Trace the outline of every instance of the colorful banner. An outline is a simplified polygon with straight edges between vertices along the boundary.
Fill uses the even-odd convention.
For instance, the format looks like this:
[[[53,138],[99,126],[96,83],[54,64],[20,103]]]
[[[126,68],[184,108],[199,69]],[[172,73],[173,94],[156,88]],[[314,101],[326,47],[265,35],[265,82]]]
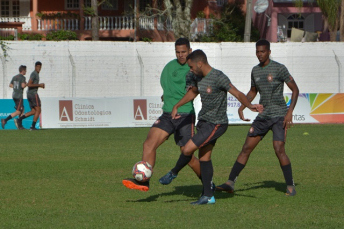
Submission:
[[[127,97],[105,98],[41,98],[42,102],[42,107],[41,122],[42,128],[93,128],[116,127],[150,127],[154,122],[162,113],[162,109],[163,104],[158,96],[152,97]],[[322,94],[312,93],[310,94],[300,94],[295,108],[293,114],[293,123],[344,123],[344,94]],[[250,121],[246,122],[239,119],[238,110],[241,104],[236,98],[228,93],[227,108],[227,112],[229,124],[250,124],[258,114],[247,109],[244,110],[244,114]],[[0,108],[1,118],[5,118],[14,111],[14,104],[13,100],[8,99],[6,100],[0,100]],[[200,98],[196,96],[194,104],[196,115],[202,106]],[[285,93],[284,96],[287,106],[291,104],[291,93]],[[25,128],[29,128],[32,122],[32,117],[24,120],[23,124]],[[15,129],[13,119],[6,124],[6,129]],[[258,94],[252,103],[259,103],[259,94]],[[24,104],[28,111],[28,104],[25,99]]]

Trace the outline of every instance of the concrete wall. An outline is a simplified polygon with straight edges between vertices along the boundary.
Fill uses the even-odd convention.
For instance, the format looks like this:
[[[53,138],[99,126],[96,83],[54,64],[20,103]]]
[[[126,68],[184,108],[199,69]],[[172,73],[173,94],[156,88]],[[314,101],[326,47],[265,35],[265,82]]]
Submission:
[[[11,98],[12,89],[8,85],[12,77],[18,73],[18,67],[23,64],[28,66],[27,81],[34,68],[35,60],[43,63],[42,70],[40,74],[41,82],[46,84],[46,89],[39,89],[40,97],[106,97],[129,96],[158,96],[162,93],[159,80],[160,74],[165,64],[175,57],[174,50],[174,43],[114,42],[69,41],[57,42],[38,41],[34,42],[24,41],[8,42],[9,49],[7,58],[1,57],[0,84],[0,98]],[[296,81],[302,93],[331,93],[344,92],[344,73],[341,67],[344,63],[344,42],[338,43],[318,43],[272,43],[271,48],[272,52],[271,58],[279,62],[285,64]],[[192,43],[192,49],[203,49],[208,56],[209,63],[214,67],[223,71],[238,89],[246,93],[250,87],[250,74],[252,67],[258,63],[255,54],[255,43]],[[285,94],[291,91],[285,87]],[[4,54],[1,49],[0,54]]]

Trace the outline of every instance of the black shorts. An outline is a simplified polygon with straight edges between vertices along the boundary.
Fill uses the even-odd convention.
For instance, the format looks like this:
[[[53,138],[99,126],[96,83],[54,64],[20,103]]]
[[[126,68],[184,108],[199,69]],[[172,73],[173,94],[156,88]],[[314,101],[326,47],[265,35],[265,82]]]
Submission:
[[[172,119],[171,114],[171,113],[164,112],[154,123],[152,126],[163,130],[167,132],[169,135],[174,134],[174,139],[176,144],[183,147],[194,134],[195,115],[193,114],[181,114],[180,113],[181,117],[177,119]]]
[[[215,124],[201,120],[199,120],[196,127],[197,132],[193,138],[191,139],[198,148],[201,148],[207,145],[211,144],[215,146],[217,139],[225,133],[228,127],[228,124]]]
[[[280,117],[269,119],[265,119],[257,117],[252,124],[249,131],[247,136],[251,137],[260,136],[262,140],[263,138],[266,135],[270,129],[273,133],[273,141],[280,141],[285,142],[286,138],[286,130],[283,125],[284,119],[284,117]]]
[[[23,103],[23,99],[22,98],[20,99],[13,98],[15,105],[15,106],[14,108],[18,111],[23,111],[24,109]]]
[[[38,94],[29,94],[28,92],[27,97],[27,98],[29,102],[30,107],[32,108],[37,107],[41,107],[41,101]]]

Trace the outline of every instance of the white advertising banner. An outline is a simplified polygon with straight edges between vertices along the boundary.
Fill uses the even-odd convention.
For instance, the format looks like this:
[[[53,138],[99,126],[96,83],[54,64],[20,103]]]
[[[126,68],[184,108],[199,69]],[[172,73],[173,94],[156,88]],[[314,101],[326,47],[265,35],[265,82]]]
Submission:
[[[116,127],[150,127],[154,122],[162,113],[163,102],[161,102],[161,98],[156,95],[151,97],[128,97],[106,98],[42,98],[42,113],[41,117],[42,128],[93,128]],[[300,94],[295,108],[293,114],[293,123],[344,123],[344,94],[322,94],[314,93],[312,94]],[[241,104],[234,96],[228,94],[227,103],[227,112],[229,124],[247,124],[252,123],[258,113],[245,109],[244,112],[245,118],[251,119],[249,123],[239,119],[238,110]],[[196,117],[202,106],[199,95],[194,101]],[[284,97],[288,107],[291,101],[291,93],[285,93]],[[259,93],[252,103],[259,103]]]

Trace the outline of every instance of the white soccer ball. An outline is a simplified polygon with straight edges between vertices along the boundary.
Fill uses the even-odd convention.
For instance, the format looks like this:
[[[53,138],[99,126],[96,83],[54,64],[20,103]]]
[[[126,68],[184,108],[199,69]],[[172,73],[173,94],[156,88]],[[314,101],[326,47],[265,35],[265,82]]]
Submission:
[[[132,173],[134,178],[138,181],[142,182],[147,181],[151,178],[152,174],[152,166],[147,162],[143,161],[139,161],[133,166]]]

